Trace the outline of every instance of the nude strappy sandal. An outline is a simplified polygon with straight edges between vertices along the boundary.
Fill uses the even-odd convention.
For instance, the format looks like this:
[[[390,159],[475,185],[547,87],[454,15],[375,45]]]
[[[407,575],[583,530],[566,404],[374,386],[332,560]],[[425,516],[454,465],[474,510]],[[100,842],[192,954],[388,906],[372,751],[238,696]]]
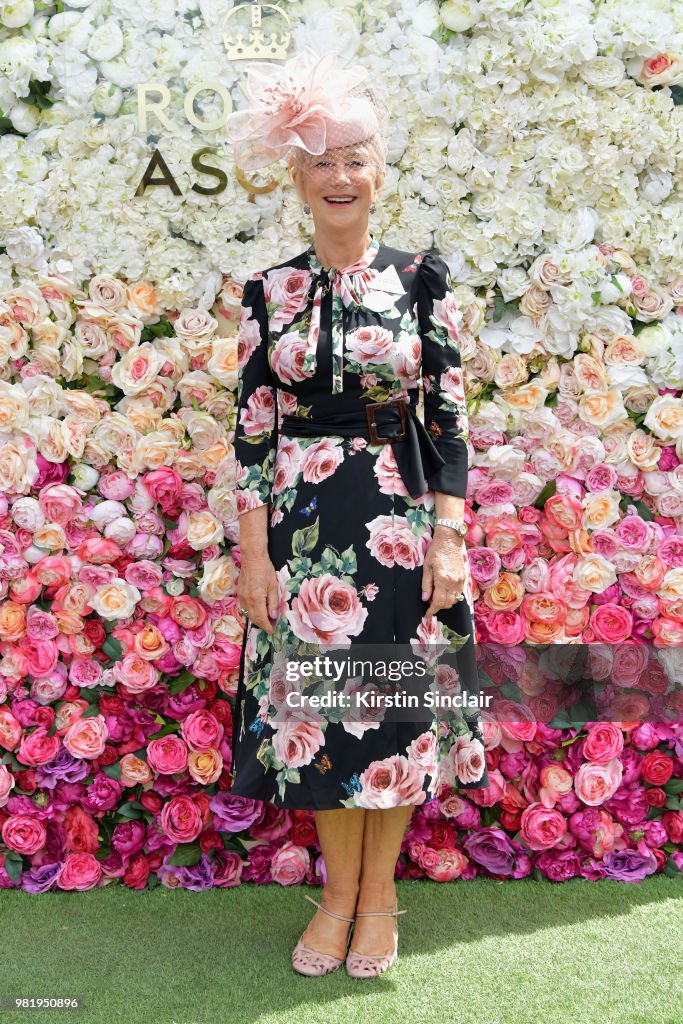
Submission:
[[[294,970],[303,975],[314,977],[322,976],[339,968],[344,961],[343,956],[342,958],[306,947],[301,938],[292,952],[291,960]],[[346,917],[330,910],[305,893],[304,897],[325,913],[339,920],[353,923],[354,917]],[[349,937],[347,941],[347,950],[351,933],[352,929],[349,929]]]
[[[348,975],[355,978],[369,978],[378,976],[391,968],[398,958],[398,928],[394,927],[394,945],[392,950],[385,954],[361,954],[349,948],[346,959],[346,970]],[[408,910],[397,910],[397,903],[393,912],[361,912],[356,914],[356,918],[371,916],[387,916],[397,918],[398,915],[406,913]]]

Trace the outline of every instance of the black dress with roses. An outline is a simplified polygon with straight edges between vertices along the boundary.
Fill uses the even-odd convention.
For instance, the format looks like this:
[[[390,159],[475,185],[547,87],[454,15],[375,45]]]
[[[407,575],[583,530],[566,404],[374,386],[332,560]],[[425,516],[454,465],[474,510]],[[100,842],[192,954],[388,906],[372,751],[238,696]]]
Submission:
[[[292,808],[324,810],[345,807],[385,808],[420,804],[453,789],[483,788],[488,782],[479,710],[435,711],[430,720],[408,721],[405,716],[302,713],[290,710],[287,695],[293,688],[274,652],[286,649],[353,652],[355,645],[381,645],[389,652],[409,647],[429,663],[429,652],[447,643],[456,656],[425,680],[423,689],[479,694],[469,570],[463,600],[429,618],[421,596],[422,568],[434,524],[434,491],[465,497],[467,488],[467,412],[458,344],[459,314],[446,261],[436,254],[404,252],[373,239],[367,253],[349,268],[322,268],[313,246],[287,262],[251,276],[244,285],[238,343],[239,383],[235,440],[237,514],[269,504],[268,552],[278,576],[280,604],[274,636],[246,619],[233,731],[232,793]],[[404,469],[411,453],[397,444],[375,442],[354,430],[367,405],[402,397],[409,400],[422,441],[439,453],[416,491]],[[303,430],[287,430],[284,424],[300,422]],[[317,423],[328,423],[326,431],[316,434]]]

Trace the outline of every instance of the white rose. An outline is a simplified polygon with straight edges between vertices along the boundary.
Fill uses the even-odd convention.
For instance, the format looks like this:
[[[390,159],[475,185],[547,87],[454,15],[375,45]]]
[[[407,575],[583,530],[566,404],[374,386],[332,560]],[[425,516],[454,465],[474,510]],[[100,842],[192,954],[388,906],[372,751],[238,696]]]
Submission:
[[[118,518],[107,524],[104,531],[104,535],[107,539],[111,539],[121,547],[123,547],[131,541],[137,532],[134,522],[125,516]]]
[[[203,550],[211,545],[219,543],[224,539],[223,529],[221,524],[208,509],[189,513],[187,519],[186,539],[193,549],[198,551]]]
[[[108,20],[96,29],[90,39],[87,50],[88,56],[95,61],[110,61],[120,54],[123,48],[123,35],[119,26],[116,22]]]
[[[106,620],[124,619],[129,617],[133,614],[136,604],[141,598],[140,591],[123,579],[118,578],[98,588],[95,594],[90,600],[90,605],[96,613]]]
[[[583,64],[578,70],[581,78],[588,84],[597,89],[612,90],[623,80],[626,70],[623,61],[616,57],[604,56],[597,56]]]
[[[482,16],[478,3],[473,0],[446,0],[440,7],[439,12],[442,23],[448,29],[455,32],[465,32],[478,22]]]
[[[19,498],[12,504],[11,511],[11,516],[17,527],[32,533],[39,528],[45,523],[45,516],[41,507],[37,499],[28,496]]]
[[[659,204],[670,195],[673,189],[673,177],[669,172],[653,167],[648,167],[641,177],[638,192],[641,198],[655,205]]]
[[[97,483],[100,477],[100,473],[95,468],[84,463],[77,463],[72,465],[71,470],[71,481],[74,486],[81,490],[86,491],[91,490]]]
[[[89,517],[100,532],[108,525],[121,517],[126,515],[126,508],[124,504],[118,501],[112,500],[105,500],[92,507],[89,511]]]
[[[111,376],[112,382],[127,395],[135,395],[144,391],[153,383],[164,363],[164,358],[151,343],[145,342],[130,349],[125,353],[121,360],[112,367]]]
[[[663,350],[667,349],[671,346],[673,338],[672,333],[666,324],[662,323],[656,323],[645,327],[638,333],[638,343],[645,357],[651,357],[656,355]]]

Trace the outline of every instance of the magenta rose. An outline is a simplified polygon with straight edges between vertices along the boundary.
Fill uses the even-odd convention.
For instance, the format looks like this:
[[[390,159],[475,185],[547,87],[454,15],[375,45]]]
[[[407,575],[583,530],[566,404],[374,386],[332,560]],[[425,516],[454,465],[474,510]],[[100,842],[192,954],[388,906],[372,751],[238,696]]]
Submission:
[[[361,791],[354,796],[356,806],[372,809],[381,809],[390,808],[403,804],[422,804],[425,800],[426,794],[423,788],[425,773],[419,770],[416,764],[402,755],[393,755],[382,760],[372,761],[360,776]]]
[[[521,832],[525,842],[533,850],[546,850],[558,844],[567,830],[566,820],[560,812],[546,807],[538,801],[526,807],[521,816]]]
[[[189,749],[195,752],[205,751],[211,748],[218,748],[223,737],[224,728],[215,715],[205,709],[200,709],[187,715],[183,721],[181,728],[183,737]]]
[[[175,773],[184,771],[188,763],[188,751],[185,742],[178,736],[171,734],[150,741],[147,747],[147,762],[154,771],[162,775],[171,775]]]
[[[290,626],[298,638],[307,642],[329,644],[350,643],[350,637],[360,633],[368,613],[361,603],[354,587],[328,572],[316,578],[303,579],[298,595],[294,597],[288,615]]]

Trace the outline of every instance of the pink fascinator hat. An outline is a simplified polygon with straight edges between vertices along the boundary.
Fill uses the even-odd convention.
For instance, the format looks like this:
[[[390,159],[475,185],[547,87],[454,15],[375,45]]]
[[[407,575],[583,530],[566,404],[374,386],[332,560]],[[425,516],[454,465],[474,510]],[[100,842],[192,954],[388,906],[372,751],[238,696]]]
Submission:
[[[361,143],[379,131],[380,125],[374,105],[367,96],[355,93],[368,77],[368,71],[361,67],[341,67],[336,50],[320,55],[307,48],[280,65],[269,62],[251,62],[246,65],[247,83],[242,87],[249,101],[249,106],[228,116],[226,128],[228,136],[233,143],[235,164],[246,171],[267,166],[288,154],[296,146],[313,155],[320,155],[328,149]]]

